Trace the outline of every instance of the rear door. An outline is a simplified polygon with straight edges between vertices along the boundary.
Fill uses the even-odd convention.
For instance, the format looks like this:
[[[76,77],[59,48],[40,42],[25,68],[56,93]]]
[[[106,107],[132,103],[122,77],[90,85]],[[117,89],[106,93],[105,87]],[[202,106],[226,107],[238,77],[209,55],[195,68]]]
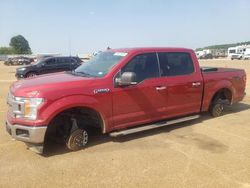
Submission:
[[[154,121],[164,118],[167,114],[166,81],[164,78],[160,78],[160,73],[159,66],[156,53],[146,53],[137,55],[130,60],[120,71],[115,78],[119,78],[120,75],[125,72],[135,72],[137,80],[137,85],[132,85],[124,87],[115,86],[112,91],[113,99],[113,123],[115,128],[119,128],[131,126]]]
[[[194,64],[190,55],[190,53],[182,52],[160,52],[158,54],[161,70],[161,76],[165,78],[167,85],[167,95],[168,99],[167,110],[169,117],[172,117],[201,112],[200,109],[202,98],[202,92],[203,85],[202,76],[200,75],[200,71],[196,70]]]

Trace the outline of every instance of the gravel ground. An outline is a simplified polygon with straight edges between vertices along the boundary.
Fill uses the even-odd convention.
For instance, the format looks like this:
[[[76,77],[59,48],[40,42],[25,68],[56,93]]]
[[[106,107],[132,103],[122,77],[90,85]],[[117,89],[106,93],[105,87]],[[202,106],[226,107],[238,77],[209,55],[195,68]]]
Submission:
[[[10,136],[6,133],[4,127],[6,111],[7,112],[6,97],[9,86],[14,79],[15,67],[10,67],[4,66],[0,61],[0,120],[2,127],[0,130],[0,187],[96,187],[200,187],[234,187],[250,187],[250,93],[249,78],[247,85],[247,94],[243,102],[227,108],[224,116],[217,118],[212,118],[207,114],[203,114],[200,119],[171,126],[119,138],[111,138],[105,135],[94,137],[91,145],[86,149],[76,152],[68,152],[64,150],[56,148],[55,152],[51,152],[48,156],[41,156],[26,149],[26,145],[21,142],[11,140]],[[204,60],[199,63],[204,66],[212,66],[244,68],[250,79],[250,61],[210,60]]]

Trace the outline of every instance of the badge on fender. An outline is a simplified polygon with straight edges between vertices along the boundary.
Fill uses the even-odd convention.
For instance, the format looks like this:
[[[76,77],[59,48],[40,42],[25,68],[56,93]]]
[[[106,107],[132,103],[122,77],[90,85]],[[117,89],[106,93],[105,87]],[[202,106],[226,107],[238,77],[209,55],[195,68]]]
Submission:
[[[93,94],[104,93],[110,92],[110,89],[108,88],[103,88],[99,89],[95,89],[93,92],[95,93]]]

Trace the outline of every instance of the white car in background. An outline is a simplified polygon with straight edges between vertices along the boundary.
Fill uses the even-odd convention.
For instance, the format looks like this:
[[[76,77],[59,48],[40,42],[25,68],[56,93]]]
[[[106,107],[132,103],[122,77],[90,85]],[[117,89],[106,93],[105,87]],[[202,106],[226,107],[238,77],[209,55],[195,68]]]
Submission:
[[[232,47],[228,48],[228,56],[231,60],[238,59],[238,60],[243,58],[244,48],[240,46],[236,46],[238,47]]]

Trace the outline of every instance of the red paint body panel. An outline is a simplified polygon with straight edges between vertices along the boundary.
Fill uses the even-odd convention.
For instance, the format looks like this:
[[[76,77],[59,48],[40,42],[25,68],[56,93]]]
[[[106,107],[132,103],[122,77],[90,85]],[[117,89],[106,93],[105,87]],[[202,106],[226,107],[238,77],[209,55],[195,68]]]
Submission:
[[[59,73],[41,76],[16,82],[11,87],[11,91],[14,96],[25,97],[37,97],[44,98],[45,102],[39,110],[38,119],[34,121],[14,118],[8,114],[7,119],[12,124],[18,124],[30,126],[40,126],[48,125],[51,120],[59,113],[67,109],[74,107],[87,107],[92,109],[99,113],[103,120],[104,124],[104,132],[109,132],[113,130],[124,128],[160,120],[179,116],[207,111],[212,98],[217,91],[223,88],[227,88],[232,91],[233,97],[232,102],[240,101],[244,96],[246,76],[244,70],[228,69],[218,69],[218,71],[212,72],[202,73],[197,59],[193,50],[181,48],[136,48],[132,49],[124,49],[110,50],[116,52],[126,52],[129,54],[123,59],[103,78],[86,78],[65,73]],[[114,87],[114,77],[124,65],[136,55],[149,52],[185,52],[191,55],[195,68],[195,72],[189,75],[147,79],[136,85],[125,87]],[[95,89],[108,88],[110,92],[94,94]],[[166,87],[166,89],[158,91],[156,87]],[[193,86],[194,81],[201,84],[197,87]]]
[[[202,111],[207,111],[210,103],[214,94],[222,88],[226,88],[230,90],[232,93],[232,99],[231,103],[233,103],[238,102],[242,100],[245,94],[245,87],[246,83],[245,83],[244,79],[246,79],[246,75],[244,71],[243,70],[235,69],[219,68],[218,71],[214,72],[208,72],[203,74],[204,81],[205,85],[204,90],[204,96],[202,108]],[[234,79],[237,78],[239,79]]]

